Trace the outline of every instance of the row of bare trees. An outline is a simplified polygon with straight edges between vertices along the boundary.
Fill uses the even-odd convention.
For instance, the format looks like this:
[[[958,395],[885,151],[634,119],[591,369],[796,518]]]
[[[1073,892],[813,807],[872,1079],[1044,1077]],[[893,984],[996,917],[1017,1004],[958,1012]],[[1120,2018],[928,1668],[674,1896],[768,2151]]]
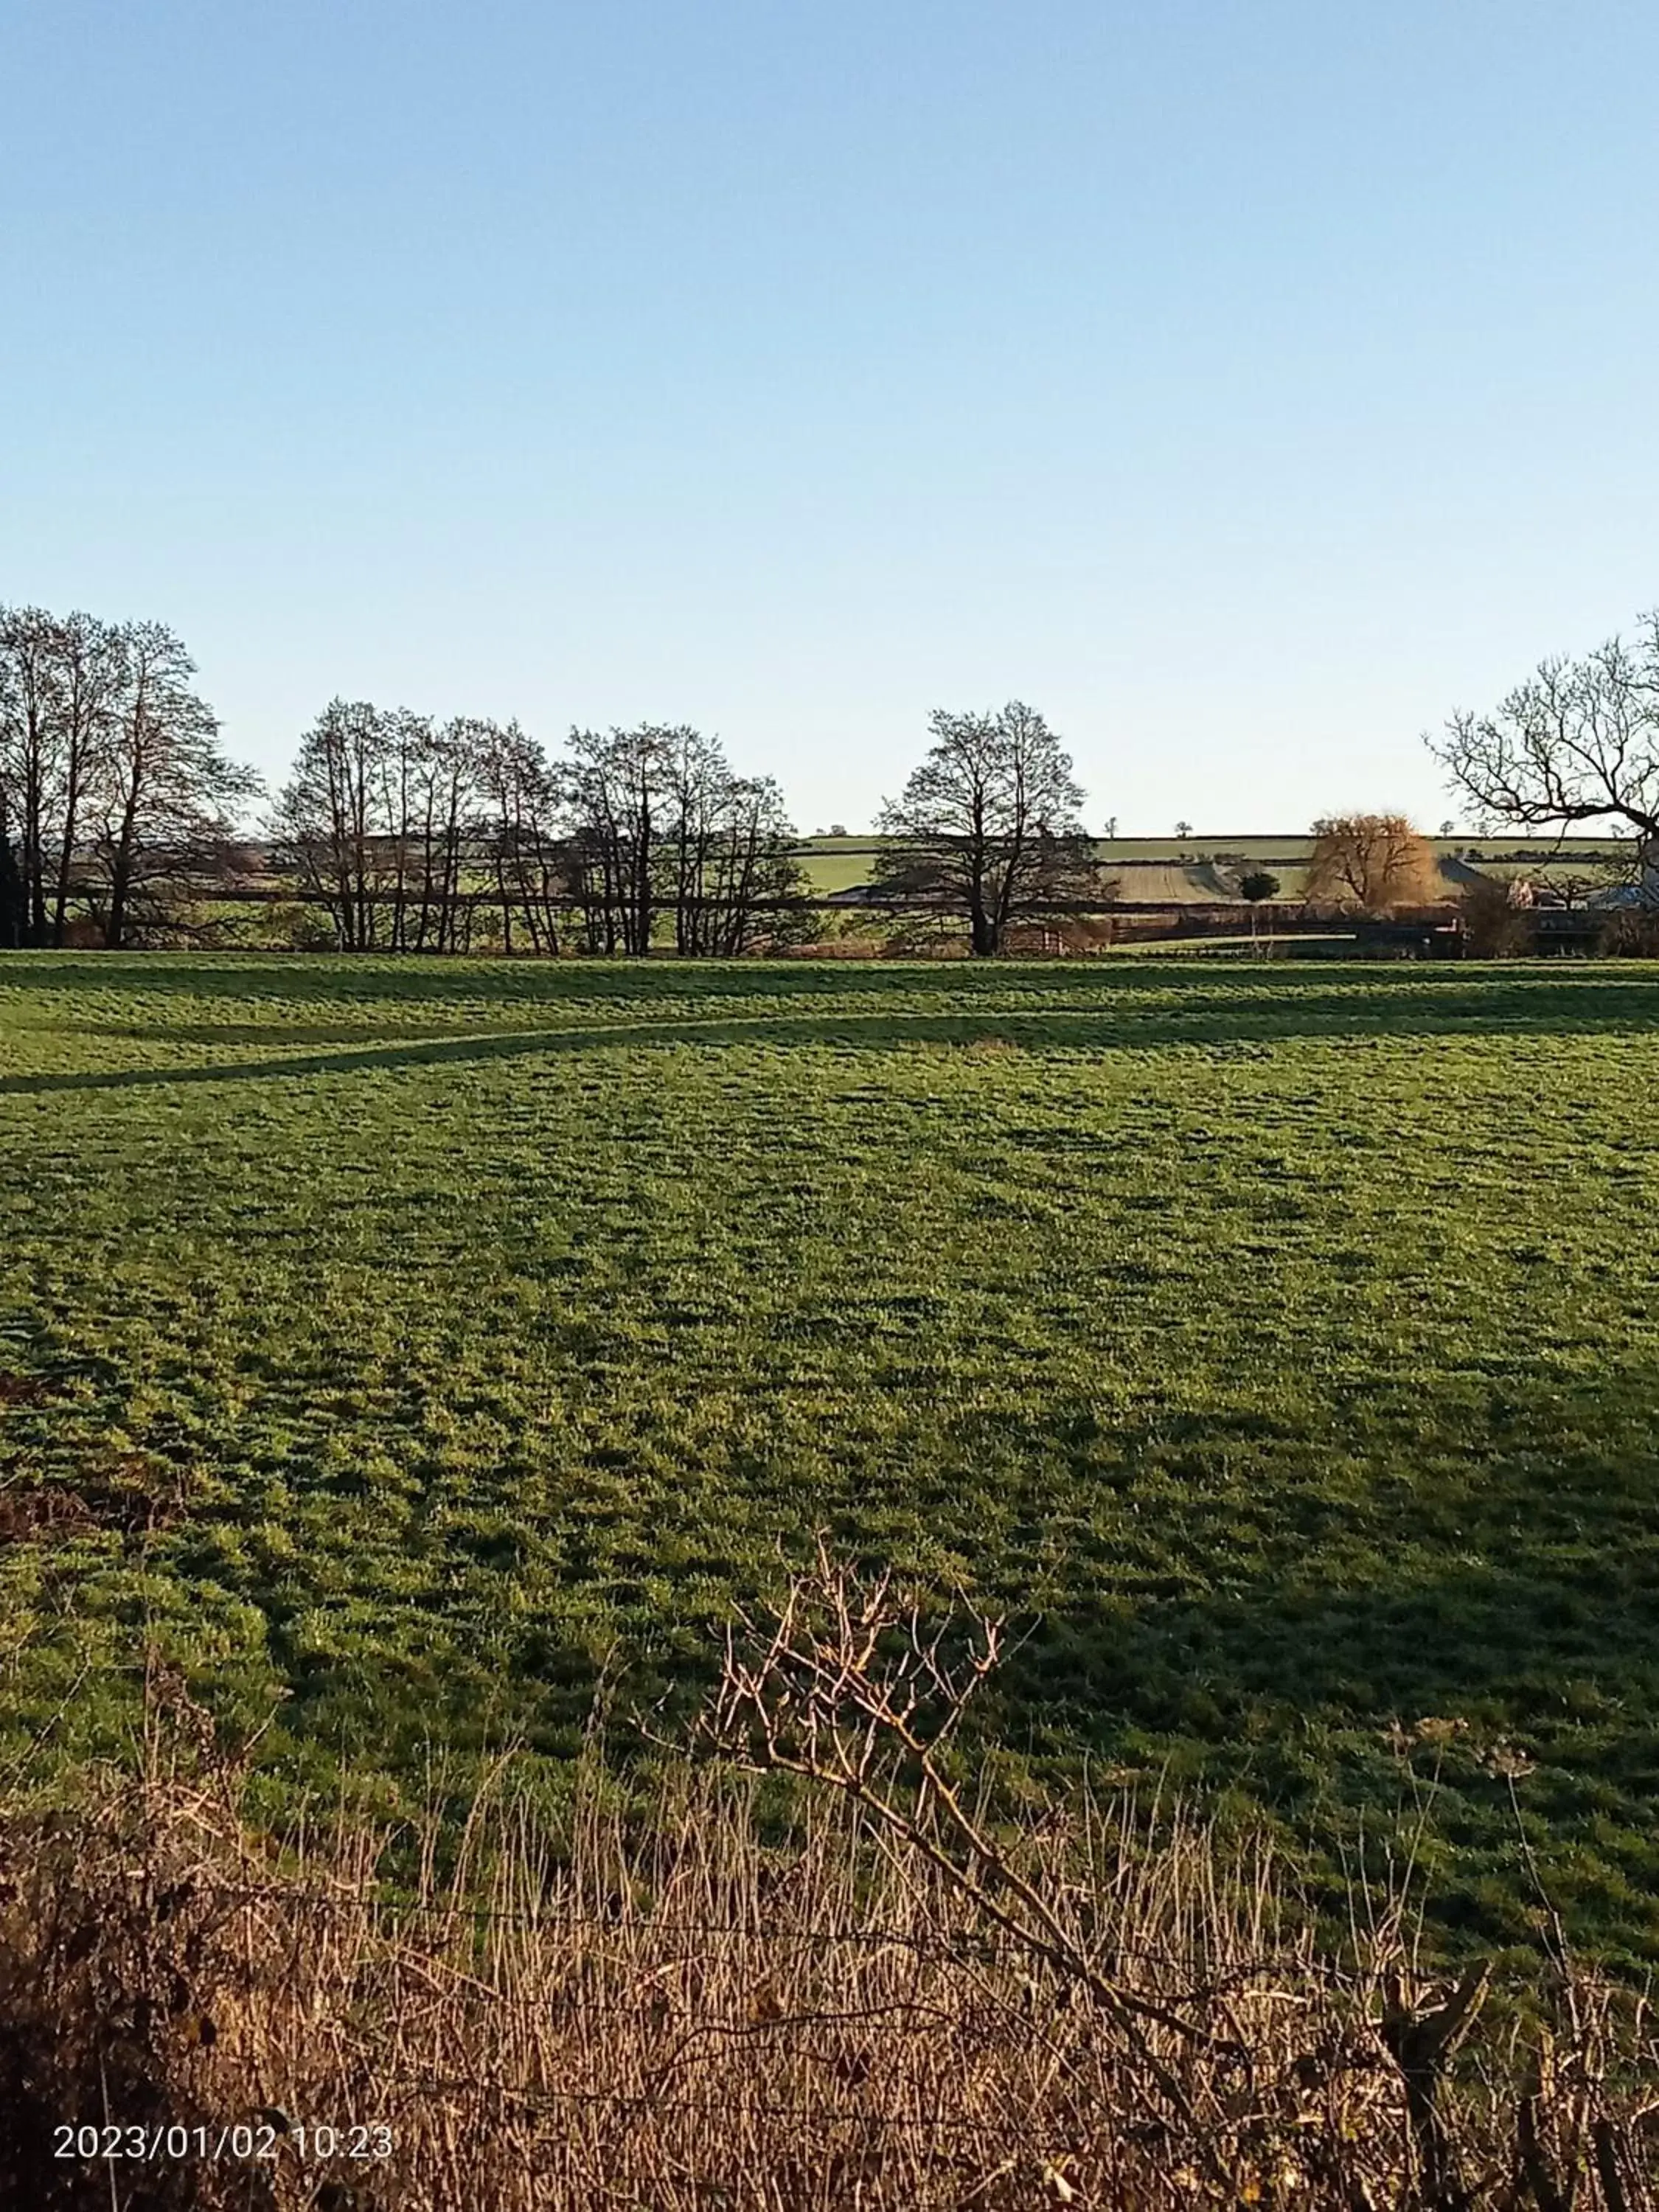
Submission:
[[[281,858],[329,911],[344,950],[465,950],[480,903],[498,906],[504,947],[557,951],[561,913],[574,914],[590,952],[641,955],[672,927],[673,949],[685,956],[732,957],[801,934],[804,884],[781,793],[774,781],[737,775],[717,740],[684,725],[574,731],[557,760],[516,725],[465,720],[438,726],[417,716],[336,701],[307,734],[275,815]],[[1079,816],[1083,797],[1066,755],[1041,715],[1018,701],[994,713],[934,714],[931,750],[880,820],[890,843],[878,854],[873,894],[879,902],[965,921],[975,954],[999,951],[1017,921],[1100,900],[1107,891]]]
[[[737,773],[718,740],[685,725],[574,731],[556,757],[516,722],[429,716],[337,697],[302,736],[289,776],[264,815],[276,873],[328,916],[329,938],[345,951],[466,952],[483,932],[505,950],[556,954],[572,928],[589,952],[639,956],[665,938],[684,955],[730,957],[804,936],[806,909],[793,828],[775,781]],[[239,830],[263,793],[257,777],[228,760],[184,643],[164,626],[0,608],[0,945],[61,946],[82,931],[110,946],[210,932],[253,864]],[[994,713],[935,713],[928,754],[884,811],[874,900],[965,928],[974,953],[995,953],[1017,922],[1109,896],[1079,815],[1083,799],[1070,758],[1038,713],[1016,701]]]
[[[786,936],[799,921],[801,885],[793,829],[775,783],[735,774],[718,741],[687,726],[573,732],[565,755],[556,758],[518,724],[463,718],[440,723],[412,713],[336,699],[304,735],[294,769],[273,810],[277,860],[326,910],[343,950],[450,952],[471,949],[477,916],[492,913],[503,949],[556,954],[572,915],[591,952],[641,954],[653,944],[663,915],[670,916],[677,951],[733,957]]]
[[[591,951],[641,954],[652,941],[653,911],[662,906],[672,912],[675,950],[682,954],[732,957],[787,934],[805,888],[793,854],[794,835],[779,788],[771,779],[739,776],[729,766],[718,742],[690,727],[645,725],[633,730],[572,732],[568,788],[574,813],[576,884]]]
[[[0,607],[0,945],[53,946],[65,942],[74,907],[82,904],[104,942],[120,946],[139,939],[176,907],[179,893],[223,864],[236,814],[258,788],[254,778],[224,756],[215,717],[194,688],[195,665],[179,636],[160,623],[108,623],[81,612],[59,617],[38,607]]]
[[[336,698],[302,737],[289,777],[263,817],[277,872],[328,916],[329,937],[345,951],[462,952],[472,948],[482,916],[503,950],[554,953],[574,925],[591,951],[641,953],[662,935],[665,914],[678,951],[732,957],[799,932],[802,909],[793,831],[775,783],[736,774],[718,741],[687,726],[574,732],[558,757],[515,722],[448,720]],[[216,715],[195,687],[196,666],[181,640],[165,625],[0,606],[0,947],[56,947],[87,939],[116,948],[167,937],[206,938],[225,925],[225,894],[246,890],[254,862],[243,827],[265,804],[259,779],[226,757]]]
[[[302,894],[322,903],[342,950],[453,952],[470,950],[481,884],[494,883],[509,945],[515,918],[535,949],[557,949],[550,873],[556,798],[548,763],[520,727],[460,717],[441,723],[415,713],[335,699],[301,738],[295,765],[271,814],[278,866],[291,872]]]

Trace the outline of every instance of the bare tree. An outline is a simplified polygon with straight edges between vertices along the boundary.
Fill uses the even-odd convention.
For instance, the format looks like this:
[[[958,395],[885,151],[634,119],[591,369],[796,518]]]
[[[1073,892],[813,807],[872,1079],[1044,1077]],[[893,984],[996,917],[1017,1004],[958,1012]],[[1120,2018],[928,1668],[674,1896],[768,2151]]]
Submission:
[[[810,913],[805,903],[805,877],[795,856],[795,837],[781,790],[771,777],[733,777],[727,788],[726,824],[716,853],[716,865],[707,883],[705,911],[710,951],[721,957],[736,957],[763,946],[800,941],[809,930]]]
[[[379,807],[385,787],[386,720],[369,702],[334,699],[301,738],[293,770],[270,818],[278,862],[294,869],[302,890],[322,901],[333,922],[342,951],[373,951],[380,942],[379,908],[396,883],[396,858],[389,853]]]
[[[68,903],[79,842],[84,831],[87,811],[109,764],[112,727],[125,654],[122,635],[115,626],[76,611],[57,624],[59,787],[55,884],[50,928],[52,943],[61,945],[64,940]]]
[[[8,847],[14,837],[19,942],[40,946],[47,942],[47,850],[57,774],[57,662],[53,647],[54,620],[44,609],[26,607],[0,609],[0,805],[6,813]]]
[[[64,939],[72,877],[87,807],[101,770],[119,655],[118,634],[112,626],[82,612],[58,617],[42,608],[0,609],[0,787],[21,880],[24,942],[36,945],[61,945]]]
[[[50,929],[54,945],[64,943],[64,922],[69,920],[69,890],[88,811],[110,770],[112,733],[126,653],[122,630],[90,615],[67,615],[58,628],[62,716],[60,817],[58,826],[58,882]]]
[[[897,799],[884,805],[877,828],[890,841],[878,855],[873,880],[880,893],[967,919],[971,952],[984,957],[1000,951],[1012,921],[1073,910],[1100,894],[1097,865],[1079,816],[1084,794],[1073,775],[1072,760],[1039,714],[1017,701],[994,714],[935,712],[929,720],[934,742]]]
[[[751,950],[762,936],[776,939],[799,909],[802,878],[793,855],[794,836],[780,790],[771,778],[744,778],[734,774],[719,742],[690,730],[676,731],[667,779],[673,811],[670,836],[677,950],[687,954],[732,957]]]
[[[569,741],[568,791],[574,814],[577,892],[585,914],[590,951],[641,955],[650,950],[653,918],[662,890],[665,848],[674,812],[672,764],[690,733],[660,726],[642,725],[632,730],[612,729],[607,733],[573,729]]]
[[[676,951],[690,955],[709,952],[712,917],[707,911],[706,895],[730,828],[729,810],[733,777],[719,742],[689,726],[668,732],[664,781],[672,815],[668,830],[672,855],[666,872],[672,877]]]
[[[191,686],[197,667],[178,635],[159,623],[124,624],[118,634],[117,672],[88,849],[88,894],[100,913],[106,944],[118,949],[147,933],[185,926],[180,910],[236,864],[237,817],[260,789],[252,772],[228,762],[220,747],[216,719]]]
[[[1364,814],[1321,819],[1313,824],[1315,842],[1307,872],[1304,896],[1310,905],[1333,905],[1372,915],[1384,915],[1400,906],[1427,904],[1439,895],[1437,865],[1429,843],[1405,817],[1398,815]]]
[[[1633,641],[1615,635],[1580,659],[1547,659],[1490,714],[1454,714],[1440,738],[1425,740],[1486,823],[1566,830],[1577,823],[1600,822],[1637,835],[1638,874],[1645,891],[1659,902],[1659,609],[1643,616]]]
[[[483,805],[483,837],[499,902],[504,951],[513,952],[514,919],[521,920],[532,952],[556,955],[560,946],[559,911],[570,870],[568,842],[561,833],[565,805],[558,779],[541,744],[514,722],[503,726],[481,721],[468,726]]]
[[[220,752],[213,714],[191,688],[196,667],[176,635],[158,623],[112,623],[80,612],[63,617],[31,608],[0,611],[0,942],[61,945],[70,933],[72,902],[82,903],[107,944],[120,945],[169,916],[169,927],[185,927],[183,909],[228,863],[234,826],[228,812],[251,795],[253,781]]]
[[[343,951],[467,951],[479,892],[469,880],[469,864],[500,843],[500,809],[511,802],[522,811],[524,769],[509,764],[512,743],[524,754],[527,742],[515,731],[511,742],[492,725],[464,717],[441,725],[407,709],[387,710],[336,699],[302,739],[295,766],[271,818],[279,862],[295,871],[302,890],[325,903]],[[498,872],[498,888],[510,899],[505,875]]]
[[[775,782],[736,775],[718,740],[687,726],[641,725],[635,729],[572,732],[567,786],[574,826],[569,848],[574,894],[584,913],[590,951],[639,956],[650,950],[658,914],[672,915],[675,950],[689,956],[735,957],[786,930],[798,915],[800,878],[793,855],[794,835]]]
[[[467,864],[485,835],[487,814],[477,721],[462,718],[439,725],[409,717],[416,740],[406,751],[399,835],[413,886],[398,949],[451,952],[469,950],[476,899],[468,884]]]
[[[422,870],[417,787],[432,749],[433,726],[429,719],[405,708],[375,712],[369,808],[370,836],[376,840],[386,884],[370,923],[374,941],[394,951],[410,949],[414,903]]]

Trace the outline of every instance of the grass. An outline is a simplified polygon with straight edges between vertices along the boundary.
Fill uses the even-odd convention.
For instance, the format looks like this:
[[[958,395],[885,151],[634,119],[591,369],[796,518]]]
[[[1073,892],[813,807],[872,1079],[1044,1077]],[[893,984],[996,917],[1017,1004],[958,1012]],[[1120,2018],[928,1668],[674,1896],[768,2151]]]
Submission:
[[[1632,965],[1212,967],[1205,963],[629,965],[28,954],[0,969],[0,1774],[129,1753],[147,1644],[177,1657],[229,1730],[254,1729],[287,1693],[258,1752],[271,1804],[349,1771],[387,1806],[465,1783],[488,1746],[520,1739],[556,1790],[603,1674],[629,1698],[696,1697],[731,1602],[775,1587],[823,1525],[850,1553],[1036,1620],[994,1708],[1009,1772],[1193,1787],[1225,1817],[1267,1809],[1317,1875],[1424,1824],[1419,1850],[1447,1942],[1517,1951],[1537,1943],[1540,1883],[1579,1943],[1618,1964],[1659,1961],[1659,978]]]

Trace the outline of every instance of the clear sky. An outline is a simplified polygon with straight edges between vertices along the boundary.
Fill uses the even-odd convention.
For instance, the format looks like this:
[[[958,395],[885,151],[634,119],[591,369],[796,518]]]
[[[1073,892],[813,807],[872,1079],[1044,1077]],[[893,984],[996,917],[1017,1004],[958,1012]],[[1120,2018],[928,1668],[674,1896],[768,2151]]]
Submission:
[[[1659,599],[1658,9],[1649,0],[0,0],[0,599],[165,618],[187,638],[234,751],[279,774],[298,731],[331,694],[520,720],[554,738],[572,724],[685,720],[721,733],[738,764],[777,775],[802,829],[864,824],[924,744],[927,709],[1027,699],[1067,738],[1100,820],[1139,834],[1291,829],[1349,804],[1453,813],[1419,735],[1454,708],[1491,702],[1545,652],[1586,647]]]

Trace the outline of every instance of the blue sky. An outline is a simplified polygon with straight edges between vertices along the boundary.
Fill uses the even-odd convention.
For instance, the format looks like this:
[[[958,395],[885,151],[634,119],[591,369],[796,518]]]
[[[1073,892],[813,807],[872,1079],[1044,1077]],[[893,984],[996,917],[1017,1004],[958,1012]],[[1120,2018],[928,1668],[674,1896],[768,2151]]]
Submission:
[[[1657,10],[1646,0],[0,0],[0,599],[162,617],[186,636],[234,750],[278,775],[301,727],[333,693],[565,727],[657,718],[719,730],[739,764],[777,775],[803,828],[865,823],[922,746],[929,708],[1028,699],[1068,738],[1099,820],[1145,834],[1289,829],[1349,804],[1453,813],[1419,735],[1455,707],[1489,702],[1546,652],[1587,647],[1659,599]]]

